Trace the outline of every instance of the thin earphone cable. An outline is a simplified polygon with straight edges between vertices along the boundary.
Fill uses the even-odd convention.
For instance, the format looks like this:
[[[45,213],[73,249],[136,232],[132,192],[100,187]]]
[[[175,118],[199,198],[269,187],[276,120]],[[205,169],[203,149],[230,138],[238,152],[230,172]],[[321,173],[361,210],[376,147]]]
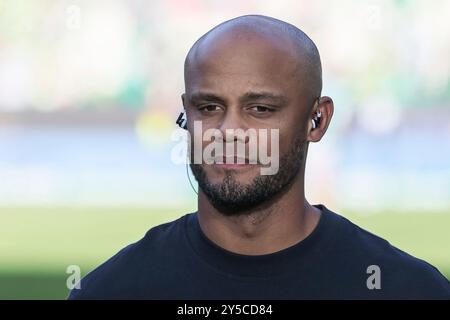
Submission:
[[[194,192],[198,195],[198,193],[195,189],[190,178],[189,172],[188,163],[186,163],[186,173],[191,187]]]

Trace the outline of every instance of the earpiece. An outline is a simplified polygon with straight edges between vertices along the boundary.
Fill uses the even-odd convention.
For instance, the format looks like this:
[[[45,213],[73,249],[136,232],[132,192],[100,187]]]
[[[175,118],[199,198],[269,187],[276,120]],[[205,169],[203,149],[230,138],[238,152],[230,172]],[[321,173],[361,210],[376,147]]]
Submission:
[[[322,112],[320,112],[320,110],[321,109],[317,109],[316,113],[316,115],[312,120],[311,118],[312,124],[312,130],[314,130],[319,125],[320,121],[320,117],[322,117]],[[316,102],[317,100],[317,108],[318,108],[319,108],[320,101],[320,96],[318,96]]]
[[[182,111],[178,117],[176,121],[176,123],[179,127],[183,129],[187,129],[187,123],[186,112],[184,111]]]
[[[316,114],[316,116],[311,120],[312,122],[312,129],[314,129],[318,126],[320,122],[321,114],[320,109]]]

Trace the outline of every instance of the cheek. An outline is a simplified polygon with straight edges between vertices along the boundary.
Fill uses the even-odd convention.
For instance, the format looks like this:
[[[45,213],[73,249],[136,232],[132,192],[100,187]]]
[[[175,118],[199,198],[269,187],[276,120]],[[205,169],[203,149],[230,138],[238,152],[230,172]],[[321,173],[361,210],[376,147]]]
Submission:
[[[286,120],[283,126],[282,130],[280,130],[280,149],[288,150],[292,148],[293,143],[299,139],[304,140],[307,138],[308,133],[308,129],[306,116],[300,114],[296,114],[291,116],[290,118]]]
[[[268,142],[269,146],[273,143],[278,142],[278,148],[280,155],[291,149],[294,142],[296,140],[301,136],[302,139],[306,139],[307,131],[305,124],[304,116],[301,113],[301,109],[295,110],[293,106],[291,105],[281,112],[277,120],[271,123],[269,131],[277,130],[278,138],[272,139],[268,138]]]
[[[259,148],[258,152],[262,152],[258,155],[266,155],[273,158],[277,156],[279,157],[287,152],[291,147],[295,137],[293,133],[282,129],[280,130],[276,129],[272,129],[265,139],[261,139],[266,142],[266,150],[260,149]],[[276,130],[275,132],[272,130]],[[257,146],[260,147],[260,145]]]

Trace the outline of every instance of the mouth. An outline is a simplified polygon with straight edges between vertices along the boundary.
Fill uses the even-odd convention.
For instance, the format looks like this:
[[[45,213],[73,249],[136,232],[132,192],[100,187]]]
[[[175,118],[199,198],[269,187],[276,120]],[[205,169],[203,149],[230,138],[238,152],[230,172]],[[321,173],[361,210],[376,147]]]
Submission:
[[[252,165],[246,164],[229,164],[223,163],[225,164],[215,164],[213,165],[219,168],[228,169],[241,169],[250,167]]]
[[[240,158],[235,156],[227,157],[223,156],[225,157],[216,158],[214,163],[213,166],[224,169],[244,169],[252,167],[256,165],[251,163],[250,162],[248,158]]]

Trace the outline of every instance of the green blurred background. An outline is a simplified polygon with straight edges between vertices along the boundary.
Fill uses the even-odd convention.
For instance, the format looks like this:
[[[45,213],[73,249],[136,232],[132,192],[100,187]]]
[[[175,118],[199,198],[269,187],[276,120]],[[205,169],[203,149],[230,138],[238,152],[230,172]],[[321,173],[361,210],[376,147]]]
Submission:
[[[196,210],[196,198],[188,183],[185,167],[172,161],[174,121],[181,109],[184,56],[195,40],[218,23],[243,14],[255,13],[269,15],[293,23],[305,31],[317,43],[323,62],[324,95],[333,97],[336,113],[323,141],[309,146],[306,176],[306,194],[311,203],[321,203],[402,249],[435,265],[441,272],[450,277],[450,21],[450,1],[392,0],[295,1],[291,0],[248,1],[182,0],[153,1],[131,0],[0,0],[0,299],[64,299],[67,295],[66,270],[69,265],[78,265],[84,275],[128,244],[140,239],[149,228]]]

